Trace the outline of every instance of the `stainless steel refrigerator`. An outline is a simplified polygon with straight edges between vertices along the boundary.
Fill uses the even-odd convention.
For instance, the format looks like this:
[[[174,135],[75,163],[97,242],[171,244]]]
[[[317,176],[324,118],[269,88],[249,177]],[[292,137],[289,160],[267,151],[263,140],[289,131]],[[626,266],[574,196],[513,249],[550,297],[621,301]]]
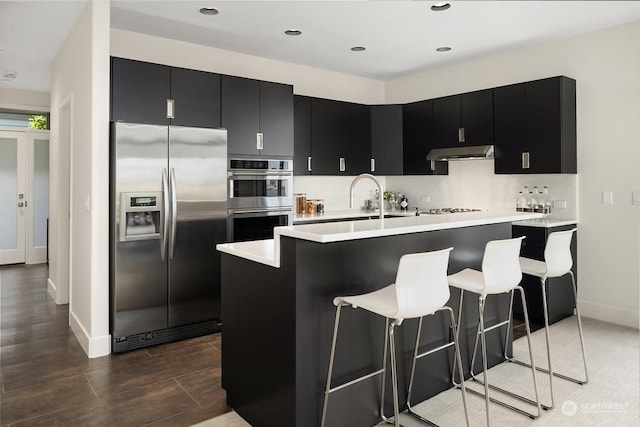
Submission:
[[[139,348],[220,331],[220,256],[214,246],[226,239],[227,198],[226,193],[226,167],[227,153],[226,130],[113,122],[111,126],[110,238],[110,326],[113,353]]]

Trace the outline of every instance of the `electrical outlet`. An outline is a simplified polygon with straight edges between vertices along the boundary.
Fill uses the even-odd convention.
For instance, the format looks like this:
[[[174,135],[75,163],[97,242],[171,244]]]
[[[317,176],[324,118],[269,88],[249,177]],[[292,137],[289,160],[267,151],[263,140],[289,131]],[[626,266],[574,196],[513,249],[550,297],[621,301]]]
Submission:
[[[613,205],[613,192],[611,191],[603,191],[602,194],[602,204],[607,205]]]
[[[429,203],[431,200],[430,196],[424,195],[421,197],[421,201],[424,202]]]
[[[640,207],[640,191],[635,191],[633,192],[632,193],[632,203],[635,207],[636,206]]]
[[[566,200],[553,200],[553,208],[558,209],[565,209],[567,208],[567,204]]]

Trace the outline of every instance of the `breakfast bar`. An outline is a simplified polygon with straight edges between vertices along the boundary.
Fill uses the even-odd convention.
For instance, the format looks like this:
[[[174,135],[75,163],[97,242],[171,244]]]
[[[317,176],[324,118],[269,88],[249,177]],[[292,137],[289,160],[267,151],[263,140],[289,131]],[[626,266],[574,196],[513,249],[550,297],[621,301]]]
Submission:
[[[539,218],[541,214],[481,211],[465,213],[310,224],[274,228],[274,239],[216,245],[222,256],[222,321],[223,325],[222,382],[230,406],[253,426],[316,426],[320,424],[335,312],[332,301],[335,296],[359,294],[376,290],[393,283],[400,258],[403,254],[436,250],[453,246],[449,263],[450,274],[468,267],[480,268],[485,244],[490,240],[511,238],[511,222]],[[340,384],[381,367],[384,337],[384,320],[363,310],[344,310],[334,370],[334,384]],[[375,376],[332,395],[326,424],[333,426],[372,426],[380,421],[379,401],[381,377]],[[453,354],[452,348],[423,358],[418,362],[412,404],[416,404],[449,388]],[[406,320],[397,330],[396,338],[401,408],[406,400],[406,388],[418,320]],[[421,351],[446,344],[451,333],[444,315],[439,313],[426,319],[421,338]],[[463,364],[468,363],[477,321],[477,304],[465,302],[460,335]],[[488,325],[507,318],[509,300],[508,293],[487,301],[485,316]],[[489,366],[501,363],[505,332],[504,328],[487,336]],[[452,289],[449,304],[457,313],[459,293]],[[388,390],[385,413],[392,413],[391,394]]]

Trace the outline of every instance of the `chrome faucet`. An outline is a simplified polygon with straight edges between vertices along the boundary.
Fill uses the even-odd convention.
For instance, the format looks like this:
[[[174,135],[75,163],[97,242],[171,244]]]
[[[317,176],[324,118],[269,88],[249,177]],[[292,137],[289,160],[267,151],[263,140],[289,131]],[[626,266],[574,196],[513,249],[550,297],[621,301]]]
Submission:
[[[350,202],[349,207],[353,209],[353,192],[355,184],[359,181],[363,179],[369,179],[373,181],[377,185],[378,189],[378,199],[379,197],[378,203],[380,219],[383,220],[383,192],[382,187],[380,183],[377,178],[373,175],[368,173],[364,173],[355,177],[351,184],[350,189]]]

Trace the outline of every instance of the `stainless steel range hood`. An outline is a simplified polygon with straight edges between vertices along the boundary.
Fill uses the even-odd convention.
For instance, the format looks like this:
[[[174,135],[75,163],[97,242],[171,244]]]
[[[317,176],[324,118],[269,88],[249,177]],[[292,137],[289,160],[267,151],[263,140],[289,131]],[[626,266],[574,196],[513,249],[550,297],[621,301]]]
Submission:
[[[479,146],[463,146],[451,148],[444,148],[432,149],[427,155],[426,159],[432,161],[446,161],[459,160],[482,159],[494,158],[494,145],[481,145]]]

